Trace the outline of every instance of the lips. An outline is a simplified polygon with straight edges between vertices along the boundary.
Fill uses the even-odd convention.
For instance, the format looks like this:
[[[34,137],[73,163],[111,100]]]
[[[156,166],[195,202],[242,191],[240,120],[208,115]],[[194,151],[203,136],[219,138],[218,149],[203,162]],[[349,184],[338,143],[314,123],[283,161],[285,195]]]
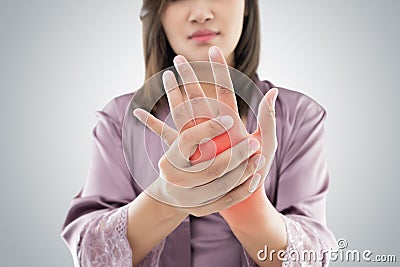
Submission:
[[[201,29],[192,33],[189,37],[189,39],[199,43],[204,44],[209,42],[219,35],[219,32],[214,31],[206,29]]]

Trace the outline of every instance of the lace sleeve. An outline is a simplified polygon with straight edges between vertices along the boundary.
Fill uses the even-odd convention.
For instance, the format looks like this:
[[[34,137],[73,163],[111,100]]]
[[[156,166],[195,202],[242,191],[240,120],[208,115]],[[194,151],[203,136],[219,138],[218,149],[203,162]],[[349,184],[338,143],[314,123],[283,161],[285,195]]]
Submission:
[[[282,265],[284,267],[311,266],[327,266],[329,261],[329,255],[325,253],[329,252],[329,248],[324,245],[325,244],[319,237],[317,230],[313,228],[298,218],[290,218],[287,216],[281,214],[281,215],[285,222],[288,240],[287,241],[288,245],[285,252],[285,260]]]
[[[78,245],[78,256],[80,264],[85,267],[109,266],[132,267],[132,251],[127,236],[127,220],[128,204],[122,207],[103,214],[86,224],[81,234],[82,238]],[[165,241],[163,241],[154,248],[138,266],[152,266],[156,265],[160,257]]]
[[[79,261],[82,266],[111,266],[132,267],[132,252],[126,235],[127,231],[127,205],[103,214],[88,222],[83,229],[81,234],[82,238],[78,245],[78,255]]]
[[[313,266],[327,266],[328,262],[328,255],[324,255],[324,251],[328,251],[328,247],[326,249],[318,236],[316,229],[312,229],[305,223],[298,219],[293,219],[281,214],[282,217],[285,223],[287,234],[287,246],[284,254],[284,258],[282,263],[282,267]],[[244,249],[245,261],[244,267],[256,267],[258,266],[248,253]]]

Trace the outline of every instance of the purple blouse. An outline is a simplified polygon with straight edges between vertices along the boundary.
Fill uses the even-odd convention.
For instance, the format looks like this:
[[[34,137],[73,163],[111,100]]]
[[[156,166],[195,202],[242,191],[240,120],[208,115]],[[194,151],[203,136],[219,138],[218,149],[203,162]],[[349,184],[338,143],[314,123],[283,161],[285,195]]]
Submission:
[[[88,176],[85,186],[73,200],[63,227],[61,235],[72,254],[75,266],[132,266],[132,251],[127,238],[127,212],[129,203],[143,191],[142,187],[157,170],[157,162],[163,154],[161,139],[147,129],[144,136],[143,127],[133,116],[130,109],[131,99],[138,91],[114,98],[100,111],[96,112],[97,124],[93,130],[94,143],[92,157]],[[329,185],[329,178],[325,154],[324,123],[326,112],[318,103],[301,93],[275,86],[268,81],[256,81],[263,95],[272,87],[279,88],[279,95],[276,102],[276,118],[278,146],[271,169],[265,181],[265,187],[268,198],[285,220],[288,237],[287,253],[299,252],[312,249],[318,253],[336,247],[335,237],[327,227],[326,218],[326,197]],[[257,266],[248,255],[218,212],[200,218],[189,216],[168,236],[159,244],[140,262],[139,266],[181,267],[194,266],[198,267],[227,266]],[[247,120],[247,128],[251,133],[256,127],[256,114],[249,113]],[[306,262],[313,266],[326,266],[329,261],[326,257],[324,261]],[[260,97],[253,97],[250,106],[256,112]],[[283,266],[303,266],[301,261],[286,261]],[[124,137],[132,143],[127,145],[136,148],[127,151],[123,142]],[[159,117],[164,120],[169,111],[167,106]],[[153,166],[149,166],[149,158]],[[131,160],[128,168],[127,160]]]

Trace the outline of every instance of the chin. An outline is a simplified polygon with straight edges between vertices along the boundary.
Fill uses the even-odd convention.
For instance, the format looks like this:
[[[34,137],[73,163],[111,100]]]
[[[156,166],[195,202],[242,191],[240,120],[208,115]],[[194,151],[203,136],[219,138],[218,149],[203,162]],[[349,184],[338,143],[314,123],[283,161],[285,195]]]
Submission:
[[[189,62],[204,61],[209,61],[208,55],[207,55],[203,57],[186,57],[186,58]]]
[[[208,46],[198,47],[194,48],[189,51],[181,51],[181,53],[176,53],[182,55],[190,62],[197,61],[209,61],[208,52],[209,48],[213,45],[206,45]]]

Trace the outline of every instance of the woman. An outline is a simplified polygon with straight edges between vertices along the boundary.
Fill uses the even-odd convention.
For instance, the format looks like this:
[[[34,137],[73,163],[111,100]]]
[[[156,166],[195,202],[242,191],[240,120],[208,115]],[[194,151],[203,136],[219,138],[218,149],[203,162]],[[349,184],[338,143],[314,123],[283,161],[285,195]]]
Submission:
[[[82,190],[74,199],[63,228],[62,235],[72,253],[75,265],[93,266],[279,266],[283,264],[300,265],[299,261],[282,262],[282,258],[273,253],[271,260],[265,257],[272,249],[285,251],[293,256],[297,252],[313,249],[321,258],[323,251],[335,246],[334,236],[326,226],[325,205],[329,182],[324,151],[324,128],[325,110],[308,96],[279,87],[279,97],[275,100],[277,91],[269,81],[259,81],[256,71],[258,66],[260,41],[259,32],[258,4],[256,0],[207,0],[153,1],[144,1],[141,16],[143,24],[144,49],[147,79],[162,70],[175,64],[178,71],[189,61],[211,61],[231,66],[250,77],[265,97],[257,102],[245,101],[246,97],[231,97],[223,103],[240,114],[239,122],[234,113],[226,121],[215,119],[219,126],[208,124],[188,125],[186,132],[196,128],[205,130],[195,138],[214,137],[242,124],[250,132],[270,125],[278,145],[275,153],[275,147],[266,141],[267,135],[261,135],[252,151],[238,151],[246,147],[237,142],[229,150],[237,162],[236,168],[217,174],[222,177],[201,176],[206,180],[229,178],[239,167],[259,163],[257,168],[237,178],[237,186],[229,189],[229,193],[207,202],[203,205],[169,205],[142,190],[153,184],[156,171],[167,172],[173,169],[169,164],[159,164],[160,169],[153,170],[145,158],[146,153],[155,167],[174,149],[173,142],[181,138],[172,134],[174,125],[170,124],[168,138],[163,136],[158,123],[165,120],[171,111],[176,129],[180,129],[184,125],[177,125],[177,117],[174,111],[184,99],[171,103],[178,95],[172,96],[172,92],[158,100],[154,106],[143,107],[155,115],[146,123],[152,130],[163,137],[163,141],[172,145],[164,152],[160,138],[134,120],[132,115],[134,99],[138,99],[145,104],[154,100],[154,87],[144,86],[136,92],[115,98],[101,111],[97,112],[98,122],[93,132],[95,139],[92,162],[87,182]],[[221,92],[202,83],[200,93],[211,99],[221,99]],[[310,260],[310,264],[317,266],[326,265],[328,258],[321,260]],[[173,81],[173,75],[163,74],[165,88]],[[135,115],[145,123],[145,111],[136,110]],[[260,108],[256,119],[251,112],[259,103]],[[260,130],[245,138],[248,142],[259,134]],[[265,113],[260,111],[267,111],[273,114],[268,123]],[[271,155],[263,155],[264,148],[273,150]],[[254,99],[255,90],[244,90]],[[187,141],[182,141],[183,147],[190,147]],[[248,164],[239,164],[240,160],[248,160]],[[181,96],[190,99],[185,93],[185,87]],[[222,157],[222,153],[216,156],[216,162]],[[154,192],[163,193],[158,186]],[[171,174],[166,180],[174,179]],[[255,176],[257,171],[262,177]]]

